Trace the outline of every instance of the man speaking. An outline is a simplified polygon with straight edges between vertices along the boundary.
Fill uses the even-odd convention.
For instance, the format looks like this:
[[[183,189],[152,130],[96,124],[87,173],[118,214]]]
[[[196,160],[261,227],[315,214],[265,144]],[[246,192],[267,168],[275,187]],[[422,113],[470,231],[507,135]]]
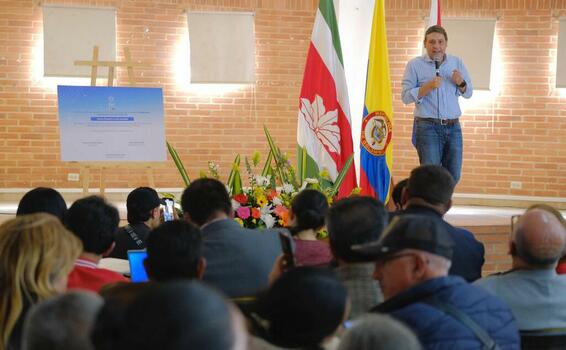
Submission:
[[[461,127],[458,119],[461,114],[458,97],[471,98],[473,88],[467,70],[460,58],[445,53],[448,39],[445,29],[436,25],[428,28],[425,34],[424,43],[426,54],[410,60],[406,66],[402,83],[402,101],[406,104],[415,103],[414,115],[415,123],[416,147],[421,165],[428,164],[441,165],[446,168],[458,183],[461,173],[463,145]]]

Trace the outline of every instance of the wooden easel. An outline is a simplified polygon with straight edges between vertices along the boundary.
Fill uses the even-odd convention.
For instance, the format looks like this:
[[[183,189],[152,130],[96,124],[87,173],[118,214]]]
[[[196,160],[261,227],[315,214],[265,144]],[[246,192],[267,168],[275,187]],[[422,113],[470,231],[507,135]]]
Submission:
[[[103,162],[79,162],[80,175],[83,191],[83,195],[89,194],[90,180],[90,169],[100,168],[100,176],[99,187],[101,196],[105,194],[106,187],[104,179],[104,173],[106,169],[112,168],[116,169],[121,168],[145,168],[148,181],[148,186],[155,187],[153,172],[153,165],[160,164],[156,162],[135,162],[124,164],[125,163]],[[133,67],[148,67],[149,65],[141,63],[136,63],[131,59],[131,55],[128,47],[124,48],[125,61],[98,61],[99,51],[99,47],[94,45],[93,50],[92,60],[88,61],[78,60],[74,62],[75,65],[82,66],[91,66],[91,86],[96,86],[98,67],[108,67],[108,79],[107,86],[113,86],[115,68],[120,67],[126,67],[128,74],[128,81],[130,86],[135,86]]]
[[[124,47],[124,55],[127,60],[123,62],[117,61],[98,61],[99,51],[99,47],[94,45],[93,50],[93,55],[91,61],[86,61],[78,60],[74,62],[75,65],[80,66],[91,66],[91,86],[96,86],[96,83],[98,67],[108,67],[108,81],[107,86],[113,86],[114,76],[114,72],[116,67],[127,67],[128,79],[130,86],[135,86],[134,76],[133,71],[133,67],[148,67],[149,65],[141,63],[136,63],[132,61],[130,52],[128,47]]]

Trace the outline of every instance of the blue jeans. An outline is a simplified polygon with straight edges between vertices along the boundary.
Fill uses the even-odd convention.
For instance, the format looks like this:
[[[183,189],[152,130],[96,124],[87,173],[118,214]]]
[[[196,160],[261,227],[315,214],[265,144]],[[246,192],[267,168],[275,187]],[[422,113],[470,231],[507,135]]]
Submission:
[[[463,143],[461,127],[459,122],[452,125],[441,125],[429,121],[417,120],[416,125],[416,147],[421,165],[430,164],[441,165],[449,171],[457,183],[460,180],[462,163]]]

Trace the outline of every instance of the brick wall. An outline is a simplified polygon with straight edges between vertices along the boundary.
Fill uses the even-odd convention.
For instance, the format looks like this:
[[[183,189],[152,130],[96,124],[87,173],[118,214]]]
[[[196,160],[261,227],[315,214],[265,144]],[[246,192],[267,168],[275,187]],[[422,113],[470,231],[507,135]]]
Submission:
[[[250,155],[255,150],[266,153],[267,147],[262,130],[263,124],[267,125],[279,146],[294,158],[298,97],[317,1],[293,0],[158,0],[154,1],[126,0],[101,1],[91,0],[56,1],[48,0],[40,3],[115,7],[117,11],[118,51],[119,59],[123,59],[123,48],[128,45],[134,59],[150,64],[150,68],[136,69],[135,74],[140,86],[162,86],[164,91],[167,139],[177,148],[192,177],[196,177],[210,159],[219,163],[221,174],[226,176],[235,153]],[[554,81],[550,68],[555,62],[558,27],[557,16],[566,15],[566,1],[496,0],[452,0],[443,2],[443,17],[498,17],[496,32],[500,39],[504,72],[500,93],[492,100],[467,111],[463,119],[465,146],[464,170],[458,192],[566,197],[566,123],[565,99],[552,88]],[[78,187],[77,183],[67,182],[67,173],[80,171],[77,165],[59,162],[59,141],[55,88],[34,73],[42,38],[42,11],[38,0],[0,0],[0,188],[50,186],[61,188]],[[256,12],[257,84],[253,86],[217,92],[188,86],[176,77],[178,52],[186,41],[186,9]],[[410,144],[411,107],[403,106],[399,98],[401,78],[406,60],[420,53],[419,46],[423,33],[423,17],[428,15],[429,0],[386,0],[386,11],[394,101],[395,124],[394,143],[394,177],[405,177],[417,163],[416,153]],[[105,169],[106,187],[132,187],[146,183],[145,172],[135,169]],[[180,187],[182,183],[171,161],[155,168],[157,187]],[[522,181],[523,190],[510,190],[510,181]],[[126,74],[118,72],[118,85],[127,85]],[[98,181],[99,171],[93,170],[93,182]]]

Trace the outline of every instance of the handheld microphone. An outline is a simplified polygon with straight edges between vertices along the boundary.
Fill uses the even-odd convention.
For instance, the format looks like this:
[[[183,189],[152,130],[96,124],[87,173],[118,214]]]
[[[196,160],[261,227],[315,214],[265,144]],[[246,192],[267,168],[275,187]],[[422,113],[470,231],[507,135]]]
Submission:
[[[435,69],[437,78],[439,75],[440,77],[440,58],[438,57],[434,57]]]
[[[433,58],[435,65],[435,71],[436,77],[440,77],[440,66],[442,58],[438,55],[435,55]],[[436,93],[437,99],[437,118],[439,119],[441,118],[440,113],[440,93],[437,89],[437,95]]]

